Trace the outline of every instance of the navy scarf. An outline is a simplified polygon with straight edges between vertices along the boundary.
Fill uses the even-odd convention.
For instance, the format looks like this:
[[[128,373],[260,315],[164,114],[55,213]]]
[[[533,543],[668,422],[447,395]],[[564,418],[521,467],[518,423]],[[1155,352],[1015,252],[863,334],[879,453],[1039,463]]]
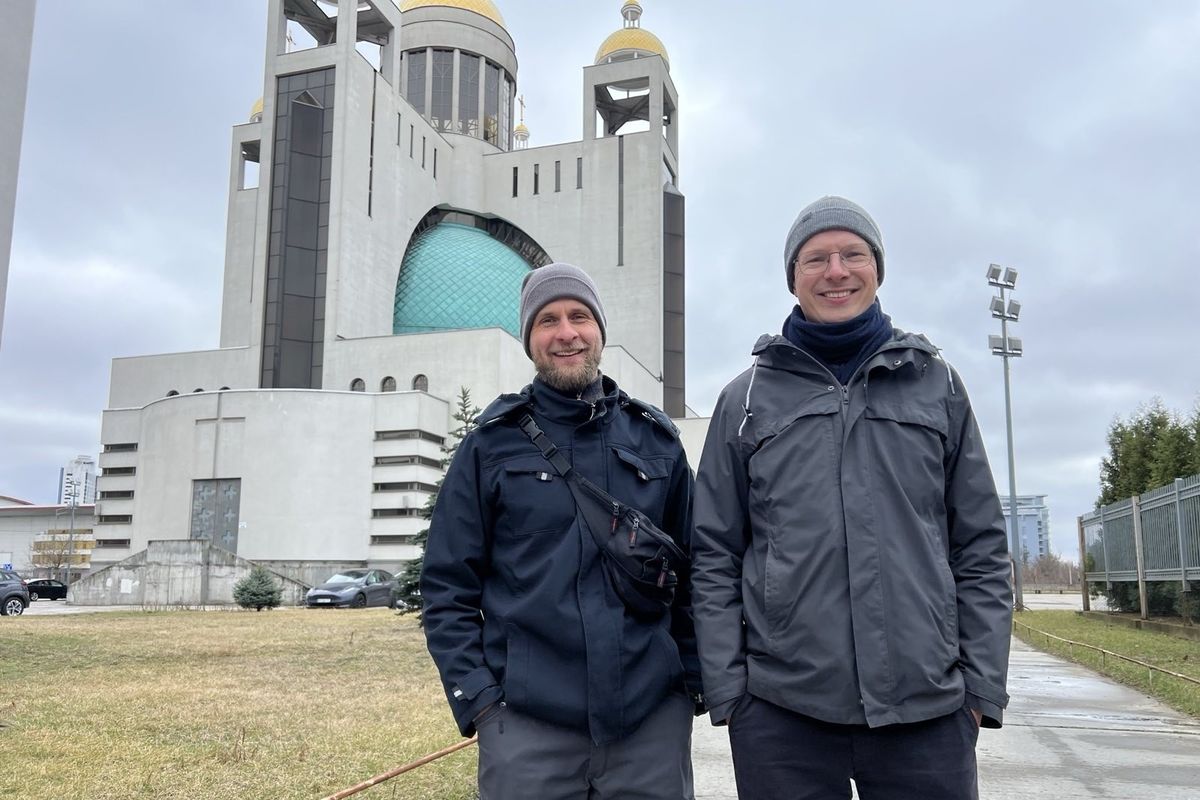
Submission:
[[[853,319],[836,323],[814,323],[806,319],[799,305],[795,306],[791,314],[785,321],[782,333],[793,344],[814,356],[831,371],[840,383],[845,384],[866,359],[893,336],[890,317],[883,313],[877,298],[868,309]]]

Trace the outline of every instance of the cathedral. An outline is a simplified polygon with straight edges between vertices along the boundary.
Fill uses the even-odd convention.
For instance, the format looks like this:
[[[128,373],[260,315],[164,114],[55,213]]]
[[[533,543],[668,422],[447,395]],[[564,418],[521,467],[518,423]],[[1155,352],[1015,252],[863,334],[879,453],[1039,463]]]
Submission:
[[[607,305],[608,339],[602,369],[630,393],[684,419],[684,198],[678,187],[678,99],[665,46],[645,27],[639,0],[613,1],[613,32],[597,31],[598,50],[581,56],[583,103],[579,140],[534,146],[523,116],[516,44],[493,0],[269,0],[263,95],[245,123],[233,126],[219,348],[114,359],[102,426],[92,570],[75,591],[78,602],[145,602],[145,586],[176,570],[183,597],[222,603],[227,585],[205,571],[209,564],[261,563],[301,586],[321,580],[333,569],[368,566],[394,570],[418,553],[412,539],[427,523],[419,514],[438,480],[458,395],[464,386],[479,406],[533,378],[518,327],[518,294],[524,273],[558,260],[578,264],[593,276]],[[697,455],[705,419],[682,425],[688,449]],[[175,553],[152,580],[144,570],[168,551]]]

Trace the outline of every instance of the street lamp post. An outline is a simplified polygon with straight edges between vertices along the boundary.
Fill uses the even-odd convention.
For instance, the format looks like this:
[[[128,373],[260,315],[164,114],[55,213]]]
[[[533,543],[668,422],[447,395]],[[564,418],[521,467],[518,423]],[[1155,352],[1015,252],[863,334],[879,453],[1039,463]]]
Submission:
[[[77,478],[73,474],[65,479],[66,487],[66,497],[68,501],[70,510],[70,521],[68,535],[68,545],[65,572],[63,583],[69,586],[71,571],[73,566],[75,519],[75,510],[78,503],[80,486]]]
[[[1009,508],[1010,552],[1013,562],[1014,590],[1014,608],[1019,611],[1024,610],[1022,568],[1022,550],[1018,526],[1015,474],[1015,463],[1012,420],[1009,359],[1019,357],[1024,353],[1021,339],[1008,336],[1007,324],[1018,320],[1021,307],[1019,302],[1009,297],[1005,293],[1014,289],[1018,274],[1016,270],[991,263],[987,273],[988,284],[1000,290],[1000,294],[992,298],[990,305],[991,315],[1001,321],[1001,336],[989,335],[989,344],[992,354],[1003,358],[1009,481]]]

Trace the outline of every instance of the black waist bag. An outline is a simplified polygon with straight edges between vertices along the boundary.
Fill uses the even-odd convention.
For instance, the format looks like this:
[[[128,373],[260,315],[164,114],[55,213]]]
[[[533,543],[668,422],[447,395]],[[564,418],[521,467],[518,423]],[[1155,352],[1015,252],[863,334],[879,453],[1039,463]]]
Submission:
[[[579,521],[588,529],[599,549],[606,578],[626,607],[634,616],[645,619],[657,619],[670,609],[678,581],[677,569],[686,563],[687,556],[671,537],[658,528],[643,512],[625,504],[574,471],[570,464],[528,414],[520,420],[520,427],[560,476],[564,478],[576,502]]]

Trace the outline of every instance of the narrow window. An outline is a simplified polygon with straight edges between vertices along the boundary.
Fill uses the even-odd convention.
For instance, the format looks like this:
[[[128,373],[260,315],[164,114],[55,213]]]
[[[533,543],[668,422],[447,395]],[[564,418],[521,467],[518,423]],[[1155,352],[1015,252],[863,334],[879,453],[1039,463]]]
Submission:
[[[239,189],[253,189],[258,188],[260,171],[260,142],[244,142],[241,147]]]
[[[397,116],[396,143],[399,147],[402,142],[402,115],[398,113]]]
[[[394,377],[388,376],[381,381],[381,392],[396,392],[396,382]]]
[[[438,155],[438,151],[436,147],[433,150],[433,157],[432,175],[435,181],[437,177]]]
[[[422,170],[426,167],[427,137],[423,136],[422,141]]]
[[[378,72],[373,77],[371,112],[371,120],[369,132],[368,162],[367,213],[368,217],[372,217],[373,198],[374,153],[376,120],[376,96],[378,81]]]
[[[561,191],[561,161],[555,161],[554,189],[555,193]]]
[[[408,63],[408,74],[407,99],[417,112],[422,116],[426,114],[425,92],[426,64],[426,52],[422,50],[408,52],[405,59]]]
[[[539,192],[539,171],[540,165],[536,163],[533,167],[533,194],[538,196]]]
[[[513,168],[512,187],[512,196],[517,198],[518,194],[518,186],[519,176],[518,167],[514,166]]]
[[[582,158],[580,157],[576,159],[576,188],[581,190],[582,186]]]
[[[415,137],[414,126],[410,124],[410,149],[409,153],[411,159],[414,155],[414,143]]]

